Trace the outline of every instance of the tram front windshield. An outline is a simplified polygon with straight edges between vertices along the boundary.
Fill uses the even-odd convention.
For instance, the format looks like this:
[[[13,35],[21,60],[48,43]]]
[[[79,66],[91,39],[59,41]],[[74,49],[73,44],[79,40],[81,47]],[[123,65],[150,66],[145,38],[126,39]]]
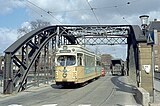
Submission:
[[[75,56],[71,55],[61,55],[63,56],[59,56],[57,59],[57,63],[59,63],[56,65],[61,66],[70,66],[75,65],[76,61],[76,60]]]

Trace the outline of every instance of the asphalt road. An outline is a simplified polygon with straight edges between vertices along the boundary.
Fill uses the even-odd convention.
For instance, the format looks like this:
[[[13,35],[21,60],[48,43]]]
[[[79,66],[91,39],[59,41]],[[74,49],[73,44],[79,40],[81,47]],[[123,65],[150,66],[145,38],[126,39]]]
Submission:
[[[41,87],[36,87],[30,88],[23,92],[17,94],[7,95],[1,95],[0,98],[0,106],[141,106],[136,101],[134,97],[134,91],[129,79],[127,76],[111,76],[107,75],[109,76],[102,77],[97,80],[95,80],[86,85],[82,87],[69,87],[65,88],[61,86],[57,86],[54,84],[49,85],[51,86],[41,85]]]

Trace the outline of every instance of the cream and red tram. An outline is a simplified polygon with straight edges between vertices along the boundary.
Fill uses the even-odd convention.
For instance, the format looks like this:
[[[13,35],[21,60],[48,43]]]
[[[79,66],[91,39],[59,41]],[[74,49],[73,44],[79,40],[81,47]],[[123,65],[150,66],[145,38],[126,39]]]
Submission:
[[[80,84],[95,78],[98,78],[101,74],[101,67],[100,60],[96,55],[85,48],[79,45],[63,45],[57,50],[55,60],[55,81],[57,85],[63,85],[76,84]]]

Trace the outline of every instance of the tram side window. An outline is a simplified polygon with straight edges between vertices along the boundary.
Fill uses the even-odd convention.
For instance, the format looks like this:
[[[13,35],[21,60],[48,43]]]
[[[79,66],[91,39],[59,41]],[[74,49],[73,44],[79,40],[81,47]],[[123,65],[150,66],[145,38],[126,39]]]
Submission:
[[[101,66],[102,64],[101,63],[101,59],[100,58],[96,58],[96,64],[97,66]]]
[[[91,56],[85,55],[85,66],[95,66],[95,60],[93,56]]]
[[[99,66],[100,66],[101,62],[100,64],[100,61],[96,61],[96,65]]]
[[[87,55],[84,56],[84,58],[85,56],[84,61],[85,66],[89,66],[88,65]]]
[[[82,58],[83,54],[79,53],[77,55],[77,64],[78,66],[82,66]]]

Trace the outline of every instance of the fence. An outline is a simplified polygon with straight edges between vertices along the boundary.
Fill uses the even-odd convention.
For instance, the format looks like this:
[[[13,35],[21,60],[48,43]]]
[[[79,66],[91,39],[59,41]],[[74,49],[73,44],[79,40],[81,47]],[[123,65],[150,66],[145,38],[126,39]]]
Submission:
[[[34,86],[39,86],[39,84],[50,84],[50,81],[51,83],[54,79],[54,72],[50,73],[43,73],[45,72],[39,73],[33,73],[31,72],[27,77],[27,82],[26,89],[27,89]],[[3,74],[0,74],[0,93],[3,93],[3,82],[4,78],[3,80]]]

